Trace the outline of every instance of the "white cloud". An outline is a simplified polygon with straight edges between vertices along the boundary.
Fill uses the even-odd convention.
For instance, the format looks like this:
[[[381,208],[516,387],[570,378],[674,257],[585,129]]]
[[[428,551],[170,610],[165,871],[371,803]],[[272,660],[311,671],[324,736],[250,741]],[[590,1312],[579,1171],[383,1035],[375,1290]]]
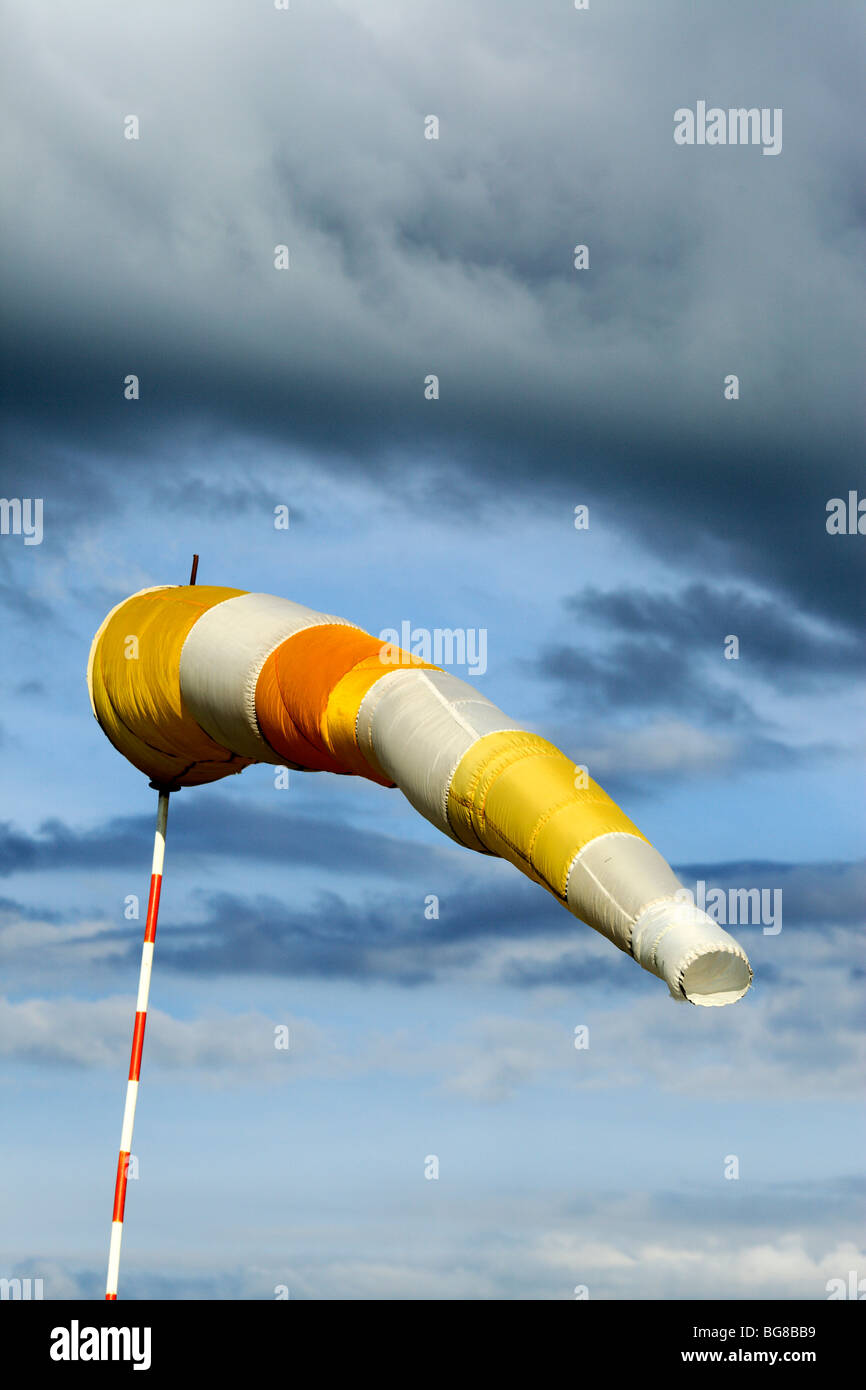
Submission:
[[[636,729],[617,730],[614,742],[587,747],[582,753],[583,760],[593,776],[602,779],[612,774],[689,773],[703,773],[729,765],[739,757],[743,742],[739,736],[701,729],[680,720],[661,720]]]
[[[591,1242],[575,1232],[559,1230],[543,1234],[534,1247],[533,1256],[540,1265],[563,1273],[563,1277],[588,1286],[590,1297],[633,1299],[667,1298],[748,1299],[826,1299],[828,1279],[847,1278],[848,1271],[866,1268],[866,1249],[850,1241],[826,1240],[819,1254],[810,1253],[801,1234],[787,1232],[772,1240],[753,1242],[745,1235],[716,1237],[708,1233],[696,1239],[690,1231],[688,1241]]]
[[[145,1046],[148,1068],[167,1069],[192,1068],[201,1073],[241,1074],[247,1079],[266,1078],[281,1082],[306,1067],[311,1057],[329,1051],[322,1031],[309,1021],[283,1016],[272,1020],[258,1013],[216,1015],[192,1020],[177,1019],[156,1008],[148,1011]],[[68,998],[24,1000],[16,1003],[0,998],[0,1056],[55,1065],[64,1064],[87,1067],[117,1067],[123,1065],[131,1044],[134,1002],[128,995],[89,1001]],[[275,1028],[285,1025],[289,1028],[289,1050],[275,1048]]]
[[[559,1226],[534,1235],[528,1223],[510,1220],[508,1238],[478,1229],[473,1213],[463,1211],[463,1225],[449,1224],[444,1238],[402,1228],[403,1238],[376,1249],[375,1233],[329,1223],[315,1250],[306,1250],[307,1232],[291,1230],[291,1260],[264,1258],[225,1271],[150,1255],[139,1258],[126,1277],[127,1296],[272,1300],[277,1285],[287,1286],[291,1299],[478,1300],[511,1299],[572,1300],[577,1285],[586,1285],[591,1300],[690,1299],[727,1300],[827,1300],[829,1281],[866,1269],[866,1248],[850,1240],[827,1235],[812,1251],[797,1231],[781,1231],[757,1242],[742,1231],[720,1237],[690,1231],[684,1239],[630,1239],[624,1231],[609,1237]],[[43,1277],[47,1299],[94,1296],[103,1276],[62,1261],[35,1256],[14,1261],[8,1277]],[[470,1250],[462,1244],[467,1228],[475,1233]]]
[[[557,962],[581,950],[590,966],[610,950],[588,930],[583,946],[561,939],[491,941],[466,976],[478,984],[495,983],[508,963],[542,963],[553,985],[534,994],[521,991],[516,1011],[452,1016],[449,1030],[432,1031],[427,1021],[386,1031],[371,1019],[366,1030],[324,1029],[306,1019],[267,1018],[258,1012],[230,1013],[187,1020],[154,1009],[149,1013],[146,1048],[149,1067],[193,1068],[209,1080],[282,1082],[294,1076],[413,1076],[430,1087],[483,1104],[505,1102],[522,1090],[551,1081],[566,1089],[641,1087],[724,1101],[772,1096],[777,1100],[818,1098],[853,1099],[860,1095],[866,1054],[859,985],[850,975],[851,933],[836,926],[821,933],[798,928],[765,939],[758,928],[746,929],[758,981],[743,1001],[722,1010],[703,1010],[675,1004],[662,989],[620,996],[589,981],[580,985],[556,984]],[[0,1054],[53,1065],[115,1066],[129,1046],[133,1004],[129,995],[95,1000],[28,998],[15,1003],[0,1000]],[[286,1021],[291,1027],[290,1067],[273,1045],[275,1025]],[[574,1049],[573,1024],[590,1024],[590,1048]],[[41,927],[47,941],[56,929]],[[524,1016],[527,1001],[535,1016]]]

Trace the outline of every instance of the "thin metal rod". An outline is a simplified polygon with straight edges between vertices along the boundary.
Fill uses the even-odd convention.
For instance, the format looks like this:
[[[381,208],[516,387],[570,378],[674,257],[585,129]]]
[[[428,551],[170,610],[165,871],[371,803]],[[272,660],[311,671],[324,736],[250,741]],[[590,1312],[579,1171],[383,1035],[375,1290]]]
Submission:
[[[130,1063],[117,1169],[105,1298],[116,1301],[129,1160],[131,1152],[153,957],[163,870],[169,796],[169,791],[160,790],[159,795],[148,905],[143,944]]]
[[[193,557],[189,583],[191,587],[196,584],[196,580],[199,558],[199,554],[194,554]]]

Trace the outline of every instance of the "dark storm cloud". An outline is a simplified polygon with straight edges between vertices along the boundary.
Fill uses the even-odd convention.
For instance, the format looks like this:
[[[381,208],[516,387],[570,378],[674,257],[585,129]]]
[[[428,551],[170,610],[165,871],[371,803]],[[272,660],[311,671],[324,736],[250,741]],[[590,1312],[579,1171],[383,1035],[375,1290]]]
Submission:
[[[424,468],[488,495],[523,494],[539,510],[592,501],[593,523],[629,533],[677,565],[760,580],[780,598],[824,615],[854,618],[864,549],[858,538],[827,536],[825,503],[862,481],[858,385],[863,350],[856,294],[858,253],[856,9],[733,1],[722,8],[630,3],[578,13],[555,1],[404,6],[298,5],[288,12],[201,3],[125,13],[100,2],[83,16],[16,3],[7,17],[9,140],[5,363],[14,394],[4,492],[29,495],[37,484],[58,510],[109,507],[136,476],[163,476],[180,490],[200,471],[183,453],[210,444],[213,500],[233,497],[240,465],[220,449],[236,436],[315,450],[321,466],[367,472],[399,491]],[[784,151],[773,159],[754,148],[686,149],[673,146],[673,111],[700,98],[784,108]],[[590,244],[591,270],[572,270],[575,243]],[[125,373],[141,376],[141,400],[123,401]],[[740,375],[741,400],[723,401],[722,378]],[[422,399],[426,373],[441,376],[441,400]],[[290,246],[292,270],[273,270],[275,244]],[[122,139],[127,112],[140,116],[140,141]],[[442,119],[439,142],[422,139],[428,112]],[[71,476],[62,454],[74,446],[80,462]]]
[[[549,645],[543,649],[536,661],[526,663],[527,668],[539,671],[561,685],[563,701],[592,710],[608,712],[612,709],[653,711],[669,709],[700,713],[719,723],[754,727],[758,721],[749,703],[735,692],[717,687],[711,671],[697,662],[692,651],[652,637],[615,642],[601,654],[588,651],[585,646]]]
[[[391,983],[410,988],[433,980],[457,980],[480,971],[485,978],[519,990],[547,987],[607,987],[639,993],[655,988],[648,974],[626,968],[619,952],[604,945],[549,896],[521,878],[482,891],[456,878],[441,882],[438,920],[424,916],[430,864],[422,877],[386,894],[324,891],[311,906],[298,907],[278,897],[220,893],[202,895],[203,913],[197,921],[167,919],[160,950],[161,967],[183,973],[221,977],[257,975]],[[761,990],[798,983],[814,943],[823,938],[845,976],[856,981],[864,972],[838,934],[861,923],[866,889],[866,863],[808,864],[745,863],[679,867],[679,877],[694,892],[699,879],[710,889],[765,889],[781,931],[765,938],[759,912],[739,906],[736,923],[726,923],[750,950]],[[8,978],[36,952],[42,965],[55,954],[68,984],[74,978],[79,953],[86,979],[92,983],[97,959],[101,979],[128,972],[139,958],[141,942],[126,929],[98,926],[82,931],[80,911],[68,923],[76,929],[66,937],[63,914],[1,899],[0,926],[13,930],[4,950]],[[18,921],[57,924],[60,931],[32,946],[28,932],[15,936]]]
[[[559,932],[573,937],[579,926],[552,900],[523,882],[494,892],[450,892],[442,901],[439,920],[426,920],[423,914],[423,897],[417,895],[374,902],[349,900],[335,893],[323,894],[311,910],[297,911],[274,899],[213,895],[208,901],[208,911],[202,923],[172,925],[163,959],[165,966],[197,975],[257,974],[389,982],[409,987],[440,979],[452,979],[479,965],[486,950],[499,943],[511,942],[514,953],[496,972],[502,983],[523,988],[548,983],[623,985],[623,972],[619,960],[600,960],[572,949],[561,960],[542,964],[521,956],[522,945],[534,936]]]
[[[250,900],[222,894],[210,899],[210,913],[202,924],[179,928],[163,961],[168,967],[197,974],[260,974],[367,980],[387,976],[407,985],[425,983],[435,973],[409,952],[409,959],[397,960],[401,945],[405,948],[409,934],[385,910],[353,907],[334,893],[324,894],[314,911],[294,912],[277,900]],[[380,950],[393,957],[385,969],[374,960]]]
[[[185,854],[215,856],[222,860],[256,860],[275,864],[292,863],[321,867],[329,872],[374,873],[399,876],[430,866],[440,852],[435,846],[417,845],[371,831],[357,829],[345,823],[246,807],[218,795],[193,803],[176,797],[172,812],[172,853],[179,857]],[[123,816],[90,830],[78,830],[58,820],[46,821],[35,834],[18,831],[8,821],[0,826],[0,876],[20,872],[43,873],[57,869],[115,866],[141,866],[142,848],[151,842],[153,829],[150,816]]]
[[[267,487],[263,482],[235,480],[229,485],[221,487],[198,475],[169,482],[160,482],[160,501],[170,508],[188,510],[197,517],[203,514],[217,517],[235,514],[257,514],[272,517],[275,504],[274,486]],[[291,525],[296,525],[304,519],[303,511],[293,504],[291,511]]]
[[[54,614],[50,605],[40,598],[31,593],[14,578],[13,568],[8,555],[0,555],[0,604],[18,621],[40,626],[54,618]]]
[[[693,889],[697,880],[703,880],[707,887],[781,889],[783,894],[785,924],[812,926],[818,924],[861,925],[866,914],[866,861],[798,865],[759,861],[743,861],[722,864],[677,866],[676,871],[683,883]]]
[[[502,983],[520,988],[532,988],[544,986],[570,987],[603,984],[612,986],[619,990],[629,989],[637,991],[643,986],[642,972],[622,970],[620,961],[614,956],[604,959],[582,955],[579,951],[565,952],[550,960],[539,960],[531,957],[510,959],[502,968]]]
[[[739,742],[715,764],[716,771],[731,768],[734,763],[747,766],[750,771],[786,772],[824,768],[828,758],[837,759],[845,752],[838,746],[827,742],[801,747],[777,739],[749,736]],[[698,777],[713,773],[714,765],[709,759],[693,768],[677,763],[656,769],[629,770],[626,756],[618,753],[618,764],[603,773],[603,783],[606,791],[618,802],[623,804],[636,801],[639,796],[649,802],[657,801],[668,789],[690,775]],[[650,734],[655,738],[655,730],[651,729]]]
[[[835,631],[817,631],[805,622],[802,616],[774,600],[758,599],[736,589],[714,589],[705,583],[694,583],[674,595],[625,588],[606,592],[590,587],[564,601],[567,610],[577,618],[595,623],[603,630],[627,634],[630,645],[624,650],[650,658],[649,683],[652,692],[660,679],[665,680],[664,664],[673,657],[681,656],[675,678],[680,680],[690,656],[718,657],[728,633],[739,638],[739,660],[747,670],[756,670],[766,679],[788,691],[794,681],[798,687],[836,675],[853,676],[866,670],[866,649],[860,636],[846,627],[834,625]]]
[[[548,643],[528,668],[537,669],[558,684],[560,703],[597,712],[673,711],[749,734],[749,765],[767,767],[803,762],[832,751],[826,743],[793,748],[761,731],[763,723],[747,697],[732,688],[731,680],[757,676],[783,694],[820,689],[861,677],[866,665],[866,646],[853,615],[816,622],[777,598],[757,597],[734,587],[716,588],[698,581],[673,594],[636,588],[600,589],[591,585],[563,600],[567,626],[576,630],[577,642]],[[736,662],[723,659],[728,637],[735,636],[739,644]],[[606,643],[601,649],[585,640],[588,627]]]
[[[200,974],[263,974],[389,981],[406,986],[459,976],[479,964],[488,948],[508,942],[509,952],[495,968],[501,983],[514,987],[607,985],[639,991],[648,984],[642,972],[625,971],[616,951],[598,957],[580,924],[551,898],[522,880],[481,893],[455,885],[442,895],[439,919],[427,920],[423,914],[423,895],[413,892],[383,899],[349,898],[336,893],[323,894],[312,908],[298,912],[279,900],[224,894],[209,896],[204,920],[191,924],[174,924],[165,935],[167,964],[177,970]],[[779,933],[792,925],[812,930],[860,923],[866,898],[866,864],[789,865],[744,863],[709,866],[680,872],[683,883],[693,888],[700,877],[708,887],[770,889],[768,905],[779,908]],[[772,960],[760,969],[763,987],[800,969],[799,956],[774,951]],[[743,906],[731,930],[748,932],[753,948],[764,939],[758,912],[752,918]],[[532,941],[562,937],[562,950],[542,960],[532,951]],[[130,946],[129,959],[133,961],[138,946]],[[780,888],[781,900],[771,897]]]
[[[0,924],[5,924],[22,919],[26,921],[43,921],[60,924],[64,919],[64,914],[56,910],[29,907],[9,898],[0,897]]]

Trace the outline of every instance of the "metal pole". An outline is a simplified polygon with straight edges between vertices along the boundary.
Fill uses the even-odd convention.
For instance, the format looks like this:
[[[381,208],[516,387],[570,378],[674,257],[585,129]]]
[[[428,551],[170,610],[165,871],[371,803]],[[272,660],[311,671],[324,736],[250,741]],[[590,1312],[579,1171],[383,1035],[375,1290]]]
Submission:
[[[127,1172],[132,1144],[135,1112],[138,1090],[163,868],[169,796],[169,790],[158,788],[159,795],[150,887],[142,953],[129,1074],[123,1119],[116,1181],[105,1299],[116,1300],[127,1181]]]

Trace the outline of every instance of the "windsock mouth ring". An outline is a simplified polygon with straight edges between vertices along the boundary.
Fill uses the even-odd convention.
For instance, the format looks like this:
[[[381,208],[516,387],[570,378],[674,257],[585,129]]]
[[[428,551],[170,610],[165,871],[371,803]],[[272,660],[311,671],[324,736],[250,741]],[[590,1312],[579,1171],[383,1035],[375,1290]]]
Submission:
[[[686,999],[694,1005],[707,1006],[722,1006],[737,1001],[745,995],[751,984],[752,974],[748,961],[741,955],[730,950],[722,949],[707,951],[699,955],[683,970],[681,988]]]
[[[702,1006],[722,1006],[740,1000],[749,988],[752,980],[752,971],[745,953],[735,940],[703,911],[676,896],[652,903],[635,922],[632,934],[632,953],[640,965],[666,981],[674,998]]]

